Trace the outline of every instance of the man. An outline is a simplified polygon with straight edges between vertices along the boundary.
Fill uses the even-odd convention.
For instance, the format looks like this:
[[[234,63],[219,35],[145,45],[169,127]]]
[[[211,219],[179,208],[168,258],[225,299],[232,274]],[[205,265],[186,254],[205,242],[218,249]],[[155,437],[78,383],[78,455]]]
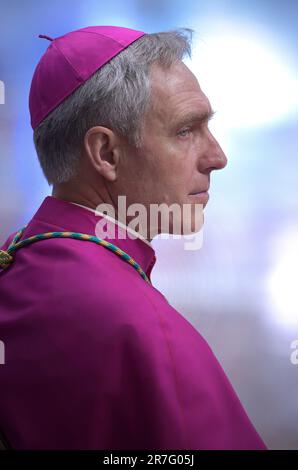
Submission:
[[[151,285],[150,274],[156,260],[154,250],[150,242],[154,235],[163,231],[160,222],[154,224],[148,216],[143,217],[138,230],[131,230],[132,213],[119,217],[119,196],[125,196],[127,207],[140,203],[148,212],[153,204],[206,206],[211,171],[226,166],[226,157],[208,128],[208,119],[213,115],[210,104],[194,76],[181,60],[191,48],[187,30],[150,34],[119,27],[88,27],[52,40],[36,69],[30,90],[30,111],[36,149],[44,174],[53,188],[52,196],[47,197],[24,231],[15,238],[12,234],[3,247],[1,255],[0,294],[1,299],[0,322],[1,339],[5,345],[5,364],[1,366],[0,428],[14,449],[265,449],[265,445],[253,427],[222,369],[204,339],[181,314],[171,307],[161,293]],[[182,233],[188,233],[197,225],[193,211],[181,221]],[[115,217],[106,217],[106,213],[94,211],[103,204],[115,209]],[[174,233],[176,219],[172,215],[168,231]],[[108,222],[105,236],[102,222]]]

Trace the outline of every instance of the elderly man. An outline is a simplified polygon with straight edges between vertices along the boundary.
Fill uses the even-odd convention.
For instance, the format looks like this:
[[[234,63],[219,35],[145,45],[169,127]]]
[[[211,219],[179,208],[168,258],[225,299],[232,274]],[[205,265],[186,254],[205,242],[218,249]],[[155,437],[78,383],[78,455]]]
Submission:
[[[10,236],[1,251],[0,294],[0,331],[5,350],[5,364],[1,365],[0,428],[13,449],[264,449],[265,445],[255,430],[223,371],[207,343],[185,318],[175,310],[151,283],[150,274],[156,260],[151,240],[155,234],[163,232],[160,222],[153,224],[149,217],[136,231],[129,228],[131,213],[119,218],[119,196],[125,196],[127,207],[140,203],[147,211],[155,204],[205,206],[207,202],[210,174],[212,170],[225,168],[226,157],[208,128],[208,121],[213,114],[210,104],[194,76],[181,60],[190,52],[189,30],[182,30],[151,34],[124,28],[99,26],[80,29],[53,40],[45,36],[51,43],[35,69],[30,92],[30,110],[36,150],[44,175],[53,187],[52,196],[47,197],[25,229]],[[115,218],[95,209],[104,205],[115,209]],[[183,233],[189,233],[195,226],[194,210]],[[173,216],[168,227],[170,233],[175,233]],[[109,227],[104,233],[102,221]]]

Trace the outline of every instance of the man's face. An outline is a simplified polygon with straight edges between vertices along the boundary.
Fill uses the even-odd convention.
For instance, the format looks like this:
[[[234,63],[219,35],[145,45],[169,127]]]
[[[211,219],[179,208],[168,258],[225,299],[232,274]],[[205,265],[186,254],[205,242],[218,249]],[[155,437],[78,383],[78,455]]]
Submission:
[[[185,204],[191,204],[193,209],[195,204],[206,205],[208,200],[208,192],[210,181],[211,170],[224,168],[227,162],[226,156],[208,128],[208,121],[213,113],[208,99],[201,89],[196,78],[182,62],[178,62],[166,70],[156,65],[151,68],[151,99],[149,107],[144,119],[142,131],[143,140],[141,148],[136,149],[131,147],[126,148],[126,157],[120,162],[118,184],[119,194],[127,194],[127,204],[138,203],[144,204],[149,212],[149,205],[165,203],[169,206],[175,203],[182,207]],[[194,226],[193,219],[190,225]],[[170,233],[174,230],[172,225]]]

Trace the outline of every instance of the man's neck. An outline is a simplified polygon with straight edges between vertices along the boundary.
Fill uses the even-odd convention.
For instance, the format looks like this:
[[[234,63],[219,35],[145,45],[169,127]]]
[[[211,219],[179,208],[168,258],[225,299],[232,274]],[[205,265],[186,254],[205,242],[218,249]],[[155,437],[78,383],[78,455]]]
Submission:
[[[150,246],[151,246],[151,239],[147,237],[147,232],[141,230],[141,227],[138,232],[133,229],[127,224],[127,220],[123,220],[118,217],[117,209],[113,203],[104,201],[99,197],[87,197],[79,192],[65,191],[62,184],[57,187],[53,186],[52,196],[56,198],[61,199],[74,204],[88,210],[92,212],[97,216],[99,215],[116,224],[123,229],[130,233],[135,237],[139,238]],[[97,209],[101,204],[108,205],[113,209],[112,214],[108,215]]]

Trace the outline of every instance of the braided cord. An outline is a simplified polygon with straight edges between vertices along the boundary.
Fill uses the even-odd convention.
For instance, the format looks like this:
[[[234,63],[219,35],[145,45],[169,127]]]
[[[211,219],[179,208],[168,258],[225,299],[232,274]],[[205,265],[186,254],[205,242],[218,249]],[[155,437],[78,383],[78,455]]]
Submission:
[[[18,249],[38,241],[54,238],[69,238],[93,242],[110,250],[132,266],[141,276],[144,280],[150,283],[149,279],[138,263],[129,255],[118,247],[107,241],[91,235],[74,232],[51,232],[43,233],[32,236],[20,241],[20,239],[26,227],[26,226],[19,230],[16,234],[6,251],[0,250],[0,268],[5,269],[13,262],[13,255]]]

